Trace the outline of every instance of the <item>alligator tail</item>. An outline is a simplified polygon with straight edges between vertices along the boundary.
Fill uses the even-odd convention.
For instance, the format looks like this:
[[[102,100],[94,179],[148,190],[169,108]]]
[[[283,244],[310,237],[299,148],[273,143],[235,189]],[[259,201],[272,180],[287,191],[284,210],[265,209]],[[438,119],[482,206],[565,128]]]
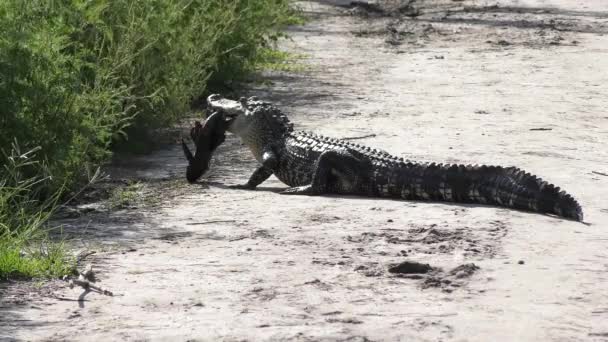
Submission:
[[[562,190],[558,187],[543,180],[538,177],[518,168],[512,167],[508,168],[504,168],[504,177],[512,181],[513,185],[524,189],[528,196],[528,203],[525,209],[543,213],[548,213],[582,222],[583,220],[583,212],[581,207],[577,201],[569,194]]]
[[[397,174],[397,184],[402,185],[390,190],[393,196],[405,199],[415,199],[449,201],[453,202],[486,204],[535,212],[551,214],[583,222],[583,213],[581,207],[573,197],[555,186],[533,175],[515,167],[457,165],[406,163]]]

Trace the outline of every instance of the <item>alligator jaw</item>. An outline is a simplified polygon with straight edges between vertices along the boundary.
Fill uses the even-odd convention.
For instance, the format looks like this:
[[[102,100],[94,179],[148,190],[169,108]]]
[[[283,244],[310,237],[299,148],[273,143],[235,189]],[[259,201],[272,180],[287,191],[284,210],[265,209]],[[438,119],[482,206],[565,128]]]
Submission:
[[[220,113],[224,116],[225,120],[225,126],[227,130],[232,132],[232,126],[239,116],[246,114],[246,108],[244,99],[240,101],[238,101],[227,99],[218,94],[211,94],[207,99],[208,107],[211,112],[215,112]]]
[[[219,112],[223,113],[227,117],[235,117],[241,114],[244,114],[246,110],[241,102],[227,99],[218,94],[213,94],[208,97],[207,102],[210,109],[214,112]]]

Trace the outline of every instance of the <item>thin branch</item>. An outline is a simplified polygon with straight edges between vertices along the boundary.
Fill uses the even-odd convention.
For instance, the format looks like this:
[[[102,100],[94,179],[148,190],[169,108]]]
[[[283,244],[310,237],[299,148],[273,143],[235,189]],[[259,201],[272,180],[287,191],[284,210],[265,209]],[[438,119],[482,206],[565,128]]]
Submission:
[[[238,221],[236,220],[212,220],[210,221],[201,222],[185,223],[188,225],[203,225],[217,223],[234,223]]]
[[[79,277],[79,279],[73,279],[69,281],[70,288],[72,288],[76,285],[81,287],[86,290],[90,290],[105,295],[109,296],[113,296],[113,293],[110,291],[97,286],[90,282]]]
[[[368,135],[360,136],[350,137],[346,137],[340,139],[342,140],[355,140],[368,138],[372,137],[376,137],[378,135],[374,134],[370,134]]]

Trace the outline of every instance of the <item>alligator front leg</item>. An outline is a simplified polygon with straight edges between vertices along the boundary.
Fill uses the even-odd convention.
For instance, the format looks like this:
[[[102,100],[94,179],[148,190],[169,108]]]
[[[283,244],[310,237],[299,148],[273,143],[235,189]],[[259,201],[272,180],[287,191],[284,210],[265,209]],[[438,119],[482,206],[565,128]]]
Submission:
[[[318,195],[335,192],[348,193],[356,193],[361,181],[363,182],[371,167],[371,163],[353,156],[350,152],[330,150],[321,154],[315,166],[315,172],[311,184],[303,186],[288,188],[280,193],[283,194]]]
[[[233,185],[229,187],[236,189],[243,189],[252,190],[269,178],[273,174],[276,167],[278,163],[276,155],[272,150],[268,149],[267,151],[263,153],[263,161],[261,166],[255,170],[246,184],[238,185]]]
[[[260,167],[256,169],[250,177],[247,183],[243,184],[235,185],[231,185],[230,188],[237,189],[242,189],[251,190],[255,189],[258,185],[262,183],[266,180],[273,174],[273,170],[268,168],[264,166],[260,166]]]

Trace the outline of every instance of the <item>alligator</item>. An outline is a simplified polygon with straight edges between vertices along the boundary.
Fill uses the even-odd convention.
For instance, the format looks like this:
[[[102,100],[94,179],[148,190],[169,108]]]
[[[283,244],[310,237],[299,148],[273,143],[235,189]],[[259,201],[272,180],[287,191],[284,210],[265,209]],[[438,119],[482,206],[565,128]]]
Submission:
[[[401,199],[483,204],[553,215],[583,222],[582,208],[572,196],[536,176],[516,167],[446,164],[418,162],[396,157],[386,152],[343,140],[330,138],[304,131],[295,131],[293,125],[284,113],[272,104],[253,97],[230,100],[215,94],[208,97],[208,109],[213,112],[214,122],[222,122],[205,131],[215,133],[211,140],[215,149],[223,140],[223,134],[227,131],[238,136],[261,165],[253,173],[245,184],[231,186],[240,189],[254,189],[273,174],[281,181],[289,186],[281,194],[321,195],[326,194],[353,195]],[[199,178],[207,168],[197,166],[197,161],[191,159],[189,167],[188,180],[192,182]],[[208,146],[197,144],[197,149],[210,150]],[[201,134],[195,133],[192,138],[200,139]],[[205,130],[198,128],[197,133]]]

